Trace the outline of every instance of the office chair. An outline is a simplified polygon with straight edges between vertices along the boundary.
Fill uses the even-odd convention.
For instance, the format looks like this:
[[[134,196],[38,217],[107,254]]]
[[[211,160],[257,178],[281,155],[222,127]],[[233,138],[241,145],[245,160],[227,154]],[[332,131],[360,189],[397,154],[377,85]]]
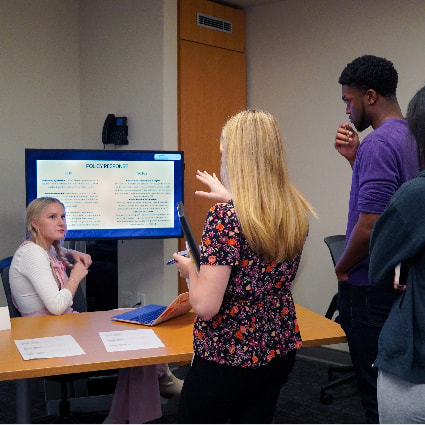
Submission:
[[[51,423],[79,423],[72,414],[70,406],[68,385],[74,383],[72,382],[83,377],[89,377],[93,375],[97,376],[99,375],[88,372],[86,373],[61,375],[46,377],[45,380],[59,382],[61,389],[61,395],[58,414],[52,418],[49,416]],[[13,304],[9,280],[9,270],[11,263],[13,257],[7,257],[0,261],[0,272],[11,318],[21,317],[21,314]],[[86,310],[86,303],[84,294],[80,285],[74,297],[74,299],[76,310],[82,312]],[[41,422],[46,424],[46,418]]]
[[[13,257],[6,257],[0,261],[0,272],[6,297],[7,303],[9,310],[10,318],[21,317],[21,315],[17,309],[14,305],[12,301],[12,297],[9,282],[9,268]]]
[[[320,400],[323,404],[331,404],[333,400],[333,396],[332,389],[355,378],[354,368],[351,364],[346,366],[331,366],[328,370],[328,377],[329,383],[321,387]],[[342,254],[345,248],[345,235],[334,235],[323,238],[329,249],[334,266]],[[338,322],[338,315],[334,320],[334,314],[337,313],[338,307],[338,292],[333,297],[326,312],[325,317],[331,320]],[[344,375],[334,379],[334,374],[340,374],[343,373]]]

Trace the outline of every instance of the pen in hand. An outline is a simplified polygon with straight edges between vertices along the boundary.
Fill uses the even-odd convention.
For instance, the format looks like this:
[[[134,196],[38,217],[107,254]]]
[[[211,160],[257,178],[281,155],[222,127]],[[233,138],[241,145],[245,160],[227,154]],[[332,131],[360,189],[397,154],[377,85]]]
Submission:
[[[178,255],[184,256],[188,256],[188,250],[184,250],[184,251],[177,252]],[[175,263],[177,261],[173,259],[172,259],[168,261],[167,261],[166,265],[170,265]]]

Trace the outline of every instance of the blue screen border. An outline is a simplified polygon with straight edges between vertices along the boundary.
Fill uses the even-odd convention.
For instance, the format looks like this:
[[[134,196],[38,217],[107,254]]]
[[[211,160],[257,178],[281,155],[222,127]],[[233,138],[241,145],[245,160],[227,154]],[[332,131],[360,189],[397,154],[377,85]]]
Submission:
[[[142,150],[96,150],[74,149],[25,149],[25,168],[26,202],[27,207],[31,201],[37,197],[37,170],[36,168],[37,160],[96,160],[127,161],[156,160],[160,161],[171,160],[175,163],[174,172],[174,206],[178,201],[183,201],[184,191],[184,151]],[[122,239],[137,239],[144,238],[148,239],[169,238],[181,238],[183,235],[177,211],[175,207],[174,212],[173,228],[154,228],[156,229],[142,228],[102,229],[80,229],[68,230],[65,240]]]

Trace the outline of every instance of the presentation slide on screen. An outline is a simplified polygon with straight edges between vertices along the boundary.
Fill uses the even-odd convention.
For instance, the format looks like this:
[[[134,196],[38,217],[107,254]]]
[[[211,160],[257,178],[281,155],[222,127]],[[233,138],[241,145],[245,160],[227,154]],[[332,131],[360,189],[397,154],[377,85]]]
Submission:
[[[66,207],[67,230],[106,228],[111,229],[124,228],[156,228],[173,227],[174,203],[174,161],[90,161],[61,160],[55,161],[37,160],[37,197],[46,196],[58,198]]]

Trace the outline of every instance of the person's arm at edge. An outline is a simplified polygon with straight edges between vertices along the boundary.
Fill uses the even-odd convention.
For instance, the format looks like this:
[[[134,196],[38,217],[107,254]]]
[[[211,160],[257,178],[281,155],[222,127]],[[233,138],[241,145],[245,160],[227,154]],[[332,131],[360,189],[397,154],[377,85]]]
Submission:
[[[335,266],[335,271],[338,281],[346,281],[348,278],[348,273],[350,269],[364,259],[369,255],[369,247],[370,239],[375,222],[379,218],[379,214],[360,213],[359,219],[354,227],[343,253]]]
[[[412,211],[422,211],[423,207],[421,203],[423,188],[421,184],[412,190],[409,182],[408,186],[400,188],[375,225],[371,236],[370,247],[369,281],[371,285],[385,289],[403,289],[394,283],[394,274],[395,268],[399,263],[413,259],[423,252],[424,241],[422,234],[425,219],[422,218],[422,214],[417,215],[413,220],[412,215]]]
[[[394,282],[395,266],[405,260],[404,256],[411,250],[410,243],[411,238],[410,233],[404,226],[403,221],[398,219],[399,218],[396,212],[390,209],[384,212],[377,221],[375,225],[371,236],[370,247],[369,282],[373,286],[385,289],[400,289]]]

